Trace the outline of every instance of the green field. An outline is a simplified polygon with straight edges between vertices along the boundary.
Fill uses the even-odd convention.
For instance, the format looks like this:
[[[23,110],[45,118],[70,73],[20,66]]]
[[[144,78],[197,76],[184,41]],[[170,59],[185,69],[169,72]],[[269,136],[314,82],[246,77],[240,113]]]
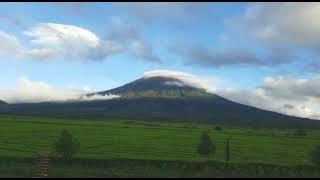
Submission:
[[[59,135],[62,129],[68,129],[80,143],[80,149],[76,157],[82,159],[124,159],[155,160],[201,161],[207,161],[208,157],[201,157],[195,153],[200,135],[203,131],[209,130],[211,137],[216,144],[217,150],[216,155],[211,160],[224,162],[224,145],[226,138],[232,135],[231,146],[231,163],[257,163],[283,165],[289,166],[302,165],[312,165],[310,159],[309,153],[316,145],[320,144],[320,130],[307,130],[307,136],[301,137],[297,137],[293,135],[295,129],[258,129],[242,127],[230,127],[219,125],[224,129],[220,131],[215,130],[216,124],[176,123],[145,121],[140,121],[109,119],[92,120],[43,118],[37,117],[9,116],[0,116],[0,157],[7,158],[32,158],[35,152],[45,150],[51,150],[53,142]]]

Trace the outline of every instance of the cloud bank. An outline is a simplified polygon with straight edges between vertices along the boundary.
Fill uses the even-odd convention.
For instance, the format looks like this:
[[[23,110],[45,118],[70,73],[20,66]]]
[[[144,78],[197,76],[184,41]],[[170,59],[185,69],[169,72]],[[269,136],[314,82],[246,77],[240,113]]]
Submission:
[[[83,96],[90,92],[86,86],[82,89],[64,88],[53,87],[46,83],[42,82],[32,81],[26,77],[22,77],[17,80],[16,87],[11,89],[0,89],[0,99],[8,103],[29,103],[50,102],[54,102],[75,101],[79,101],[102,100],[106,100],[119,97],[115,95],[108,95],[104,96],[100,95],[97,95],[90,97]]]
[[[263,65],[264,62],[257,58],[255,54],[254,54],[249,51],[242,49],[231,51],[227,51],[219,52],[202,46],[189,43],[185,43],[181,44],[177,44],[173,46],[169,47],[170,51],[179,56],[183,60],[186,65],[198,65],[204,67],[213,67],[232,66],[236,66],[257,65]]]
[[[198,16],[203,13],[210,10],[207,3],[203,2],[199,3],[195,2],[159,2],[137,3],[130,2],[126,3],[113,3],[119,5],[132,15],[142,22],[151,24],[152,23],[162,23],[169,24],[167,23],[175,24],[183,22],[190,24],[190,19],[196,18],[194,16]]]
[[[320,27],[320,23],[318,20],[320,17],[320,3],[316,2],[270,2],[268,3],[254,3],[248,6],[244,14],[240,18],[236,18],[233,22],[239,24],[238,28],[244,30],[242,31],[262,47],[271,51],[271,57],[266,59],[267,61],[271,61],[271,65],[288,64],[294,63],[299,65],[301,72],[306,70],[315,72],[319,70],[313,68],[315,64],[319,67],[319,57],[320,39],[319,35]]]
[[[313,78],[307,79],[297,79],[290,77],[278,76],[280,77],[266,77],[263,84],[255,89],[251,91],[238,89],[227,88],[218,92],[220,95],[236,102],[256,107],[267,110],[278,112],[285,114],[309,118],[320,119],[320,114],[318,110],[320,107],[320,95],[318,91],[320,81],[320,77]]]
[[[301,3],[293,2],[276,2],[274,3],[257,3],[248,7],[245,13],[244,18],[244,22],[251,30],[251,34],[258,40],[274,44],[282,44],[292,46],[297,46],[305,48],[313,48],[318,49],[320,46],[319,39],[320,41],[319,33],[320,27],[320,23],[318,20],[320,17],[320,3],[316,2],[299,2]]]
[[[316,2],[302,2],[298,3],[292,2],[270,2],[266,3],[252,3],[248,5],[243,13],[239,13],[236,17],[226,17],[228,23],[225,24],[223,35],[229,35],[228,42],[236,41],[229,47],[227,47],[222,51],[212,48],[203,46],[203,44],[196,44],[189,41],[174,45],[171,45],[167,48],[169,52],[179,57],[185,65],[206,67],[207,68],[234,67],[264,67],[295,66],[301,72],[319,72],[319,59],[320,39],[319,35],[320,27],[320,23],[318,20],[320,17],[320,3]],[[236,42],[239,38],[242,41]],[[238,44],[240,42],[245,45]]]

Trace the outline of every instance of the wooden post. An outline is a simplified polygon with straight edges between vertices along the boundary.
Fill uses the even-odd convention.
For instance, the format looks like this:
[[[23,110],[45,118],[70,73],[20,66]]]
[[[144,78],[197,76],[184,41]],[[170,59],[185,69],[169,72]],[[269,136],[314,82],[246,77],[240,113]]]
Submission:
[[[44,152],[38,152],[35,156],[35,177],[48,177],[48,171],[50,160],[50,153],[48,152]]]
[[[228,138],[227,138],[225,146],[225,160],[227,164],[227,166],[230,160],[230,146],[229,142],[230,144],[230,139],[233,137],[231,136]]]

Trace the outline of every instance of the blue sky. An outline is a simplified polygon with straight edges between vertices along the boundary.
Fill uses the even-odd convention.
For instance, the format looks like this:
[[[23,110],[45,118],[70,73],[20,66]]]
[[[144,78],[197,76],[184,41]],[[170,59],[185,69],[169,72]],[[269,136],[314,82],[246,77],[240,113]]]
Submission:
[[[34,89],[34,82],[37,88],[49,86],[60,89],[73,89],[97,91],[113,88],[142,77],[146,71],[167,70],[188,73],[199,78],[210,79],[219,79],[222,83],[212,85],[219,89],[219,93],[242,103],[273,110],[279,110],[284,113],[309,117],[318,116],[315,109],[320,105],[317,92],[318,85],[320,36],[320,24],[317,19],[320,18],[319,3],[169,3],[88,3],[2,3],[0,7],[0,52],[2,72],[0,79],[0,99],[7,99],[9,90],[21,93],[26,87]],[[284,108],[286,103],[295,106],[294,110]],[[272,103],[276,98],[279,103]],[[250,96],[249,99],[238,98]],[[306,92],[301,89],[311,89]]]

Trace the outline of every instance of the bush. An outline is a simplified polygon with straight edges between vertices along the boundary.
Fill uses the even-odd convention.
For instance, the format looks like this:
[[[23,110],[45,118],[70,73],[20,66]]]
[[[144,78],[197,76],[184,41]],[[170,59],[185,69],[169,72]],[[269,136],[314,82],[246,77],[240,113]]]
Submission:
[[[320,145],[318,145],[318,147],[317,145],[311,153],[311,160],[315,165],[320,166]]]
[[[217,127],[216,125],[215,130],[221,131],[222,129],[222,127],[218,126]]]
[[[230,141],[231,137],[229,137],[228,139],[227,137],[225,148],[225,161],[228,163],[230,160]]]
[[[306,136],[306,131],[302,129],[297,129],[294,134],[296,136]]]
[[[71,161],[74,155],[78,150],[80,146],[81,145],[77,142],[76,141],[68,131],[64,129],[61,133],[60,137],[55,141],[54,145],[55,151],[58,155],[62,157],[64,161],[69,162]]]
[[[214,154],[215,152],[215,146],[207,132],[203,132],[200,139],[200,142],[197,148],[198,154],[203,155],[207,155]]]

